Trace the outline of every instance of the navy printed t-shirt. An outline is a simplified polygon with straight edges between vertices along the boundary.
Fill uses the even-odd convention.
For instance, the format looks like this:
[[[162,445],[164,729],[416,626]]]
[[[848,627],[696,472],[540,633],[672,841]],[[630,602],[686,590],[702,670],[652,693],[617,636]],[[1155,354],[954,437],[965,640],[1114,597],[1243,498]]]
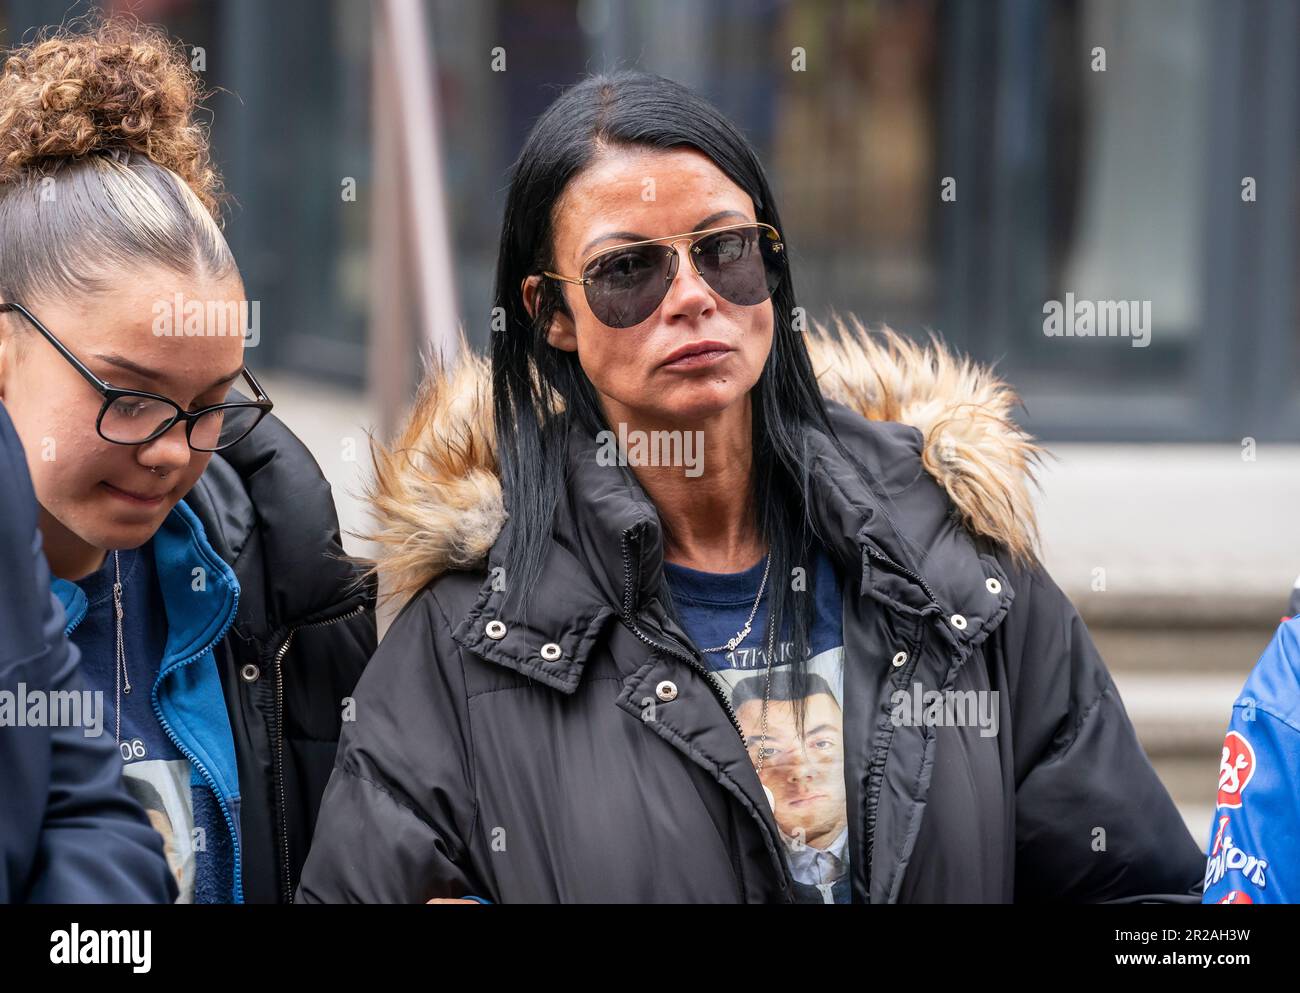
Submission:
[[[767,557],[741,573],[708,573],[665,562],[665,575],[683,626],[724,689],[750,745],[750,758],[757,768],[760,746],[766,749],[760,778],[779,825],[800,902],[850,903],[848,829],[843,760],[843,654],[841,585],[828,555],[820,551],[808,587],[815,592],[815,612],[804,696],[805,722],[803,738],[796,737],[788,621],[777,644],[768,705],[766,741],[762,741],[762,710],[767,677],[766,625],[772,585],[795,578],[771,576],[749,634],[734,652],[704,653],[703,649],[721,646],[743,628],[761,584]]]
[[[196,839],[204,839],[204,850],[211,845],[225,846],[229,831],[206,786],[191,787],[192,767],[161,726],[152,706],[152,692],[166,648],[168,626],[151,543],[136,549],[118,551],[122,580],[123,628],[126,663],[131,692],[122,694],[120,750],[124,761],[125,785],[145,810],[150,821],[163,837],[165,852],[180,889],[178,903],[195,901]],[[105,733],[115,732],[116,641],[112,589],[115,578],[114,555],[110,550],[101,569],[76,582],[88,599],[87,613],[70,637],[80,650],[84,675],[91,688],[104,691]],[[203,792],[196,818],[193,790]]]

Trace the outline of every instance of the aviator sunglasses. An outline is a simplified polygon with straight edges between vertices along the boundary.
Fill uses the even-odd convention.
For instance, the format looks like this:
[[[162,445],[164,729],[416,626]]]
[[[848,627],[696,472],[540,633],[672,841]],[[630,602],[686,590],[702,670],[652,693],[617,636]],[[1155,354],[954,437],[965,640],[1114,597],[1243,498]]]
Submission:
[[[583,263],[580,276],[566,276],[545,270],[544,276],[583,286],[592,313],[602,323],[611,328],[628,328],[641,323],[653,314],[665,298],[678,270],[679,256],[675,245],[685,240],[688,244],[688,255],[697,274],[722,298],[737,305],[754,305],[770,298],[785,272],[784,246],[775,227],[761,222],[748,222],[691,233],[617,245],[591,254]]]

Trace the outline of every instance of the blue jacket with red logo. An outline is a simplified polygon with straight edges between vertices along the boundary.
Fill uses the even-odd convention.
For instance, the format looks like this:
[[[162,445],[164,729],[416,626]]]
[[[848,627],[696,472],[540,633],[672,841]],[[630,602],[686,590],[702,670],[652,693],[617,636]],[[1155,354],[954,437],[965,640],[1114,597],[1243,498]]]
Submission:
[[[1212,825],[1203,903],[1300,903],[1300,620],[1299,616],[1282,624],[1251,674],[1236,702],[1222,751],[1215,815]]]

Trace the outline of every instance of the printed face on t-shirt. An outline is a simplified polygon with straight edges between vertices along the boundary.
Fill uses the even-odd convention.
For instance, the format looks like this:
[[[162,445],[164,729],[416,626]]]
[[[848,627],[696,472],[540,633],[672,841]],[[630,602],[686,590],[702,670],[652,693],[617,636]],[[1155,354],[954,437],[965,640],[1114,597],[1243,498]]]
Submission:
[[[750,758],[757,768],[760,747],[764,752],[761,781],[775,796],[775,818],[783,833],[815,848],[827,848],[847,825],[843,766],[842,711],[832,695],[820,692],[805,698],[804,735],[797,735],[795,701],[769,700],[766,737],[762,736],[762,700],[747,700],[736,712],[750,746]]]

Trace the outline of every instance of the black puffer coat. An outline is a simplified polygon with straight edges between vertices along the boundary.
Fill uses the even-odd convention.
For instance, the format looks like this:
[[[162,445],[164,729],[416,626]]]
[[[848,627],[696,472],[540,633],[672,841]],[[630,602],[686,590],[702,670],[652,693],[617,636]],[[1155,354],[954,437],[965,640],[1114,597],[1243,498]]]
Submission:
[[[346,703],[376,645],[373,584],[358,584],[360,567],[344,558],[331,490],[307,448],[275,416],[268,416],[245,440],[215,456],[185,500],[202,521],[210,544],[234,570],[241,589],[236,621],[215,651],[233,732],[242,802],[240,815],[244,898],[249,903],[288,902],[297,884],[337,746]]]
[[[346,727],[300,888],[303,900],[407,902],[470,894],[494,901],[789,902],[793,886],[774,816],[737,730],[716,696],[689,639],[664,610],[661,526],[655,509],[629,471],[597,465],[593,440],[574,433],[568,494],[556,517],[553,542],[526,618],[496,537],[505,523],[491,462],[483,364],[477,360],[427,389],[397,456],[383,462],[375,507],[389,524],[390,574],[399,586],[427,581],[397,618],[356,690],[357,720]],[[812,342],[824,385],[836,433],[880,481],[883,495],[863,482],[822,433],[815,434],[812,505],[843,581],[844,739],[852,895],[855,902],[1100,901],[1154,895],[1191,901],[1204,868],[1202,855],[1144,754],[1109,675],[1074,608],[1042,569],[1019,558],[1033,528],[1024,475],[1034,447],[1009,420],[1010,393],[983,371],[899,341],[860,339],[844,347]],[[895,723],[890,696],[919,682],[925,690],[998,691],[999,730]],[[678,689],[667,703],[656,690],[666,680]],[[658,698],[652,720],[644,719],[644,700]]]

